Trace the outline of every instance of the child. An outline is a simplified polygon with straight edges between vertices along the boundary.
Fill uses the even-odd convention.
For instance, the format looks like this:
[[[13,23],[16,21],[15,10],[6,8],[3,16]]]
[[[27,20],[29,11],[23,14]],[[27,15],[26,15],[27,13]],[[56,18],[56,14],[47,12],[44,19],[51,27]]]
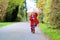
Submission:
[[[30,16],[30,20],[31,30],[32,33],[35,33],[35,28],[39,22],[37,18],[38,14],[33,12],[32,13]]]

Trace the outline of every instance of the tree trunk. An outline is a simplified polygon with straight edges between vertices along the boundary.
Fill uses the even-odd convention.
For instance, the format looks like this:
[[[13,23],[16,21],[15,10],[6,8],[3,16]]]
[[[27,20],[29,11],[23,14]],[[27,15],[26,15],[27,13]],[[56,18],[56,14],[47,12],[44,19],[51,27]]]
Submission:
[[[2,23],[5,19],[6,13],[5,15],[6,11],[6,10],[8,6],[8,2],[5,0],[1,0],[0,5],[0,20]]]
[[[57,27],[59,27],[60,25],[60,0],[52,0],[51,11],[50,22],[52,24]]]

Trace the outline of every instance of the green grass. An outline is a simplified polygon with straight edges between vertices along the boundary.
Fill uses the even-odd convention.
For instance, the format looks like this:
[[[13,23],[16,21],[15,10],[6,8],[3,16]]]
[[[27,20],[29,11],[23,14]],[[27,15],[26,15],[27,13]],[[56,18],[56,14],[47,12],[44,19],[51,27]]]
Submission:
[[[0,22],[0,27],[6,26],[10,24],[12,24],[12,22]]]
[[[60,30],[53,29],[49,28],[52,27],[52,26],[48,24],[44,24],[40,23],[39,25],[41,30],[47,35],[52,39],[50,40],[60,40]]]

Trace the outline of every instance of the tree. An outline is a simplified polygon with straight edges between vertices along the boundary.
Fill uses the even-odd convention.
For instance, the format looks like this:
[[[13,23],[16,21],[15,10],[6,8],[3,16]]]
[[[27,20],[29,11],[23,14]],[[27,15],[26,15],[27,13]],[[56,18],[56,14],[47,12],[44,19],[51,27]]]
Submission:
[[[5,15],[7,7],[8,7],[8,2],[5,0],[0,0],[0,21],[4,21],[6,19],[4,19],[6,15]]]
[[[11,18],[11,16],[13,11],[16,8],[16,6],[20,6],[21,7],[23,5],[24,0],[0,0],[0,21],[5,21],[6,18],[5,17]],[[8,16],[6,16],[8,14]],[[18,12],[17,13],[18,14]],[[18,10],[19,10],[19,9]],[[9,16],[9,17],[8,17]]]
[[[51,8],[51,12],[50,16],[51,14],[50,19],[50,24],[54,25],[54,28],[58,27],[59,29],[60,25],[60,0],[52,0]]]
[[[47,1],[43,0],[37,0],[37,7],[42,10],[42,15],[41,13],[38,17],[41,23],[42,21],[43,23],[44,12],[43,11],[46,3],[45,2]]]
[[[44,22],[47,23],[48,23],[54,26],[54,28],[58,27],[59,29],[60,25],[60,0],[45,0],[45,4],[46,3],[44,7],[41,8],[43,8],[44,18]],[[41,9],[40,5],[41,7],[41,0],[40,1],[40,3],[38,0],[38,9],[40,7]]]

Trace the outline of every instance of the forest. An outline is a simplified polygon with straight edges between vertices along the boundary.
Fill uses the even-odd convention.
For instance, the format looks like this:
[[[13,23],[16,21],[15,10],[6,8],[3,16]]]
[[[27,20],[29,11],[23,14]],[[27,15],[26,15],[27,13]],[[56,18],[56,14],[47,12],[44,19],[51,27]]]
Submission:
[[[45,23],[49,23],[50,24],[55,26],[53,27],[58,27],[56,26],[60,27],[60,7],[59,9],[60,5],[60,0],[38,0],[37,5],[37,7],[43,10],[43,16],[44,14],[43,20]]]
[[[41,9],[43,13],[42,14],[38,14],[38,18],[40,22],[39,26],[41,26],[41,29],[50,37],[51,37],[52,40],[60,40],[60,0],[34,0],[36,1],[36,5],[38,9]],[[27,12],[26,4],[26,0],[0,0],[0,22],[24,22],[29,21],[28,18],[29,18]]]
[[[40,8],[43,11],[43,15],[42,16],[40,15],[40,21],[42,19],[43,22],[44,22],[43,24],[42,23],[40,23],[41,28],[46,34],[50,36],[52,40],[60,40],[60,36],[59,35],[60,35],[60,0],[39,0],[37,1],[37,7]],[[41,18],[41,17],[43,17],[43,18]],[[46,23],[44,24],[44,23]],[[44,26],[43,26],[44,25]]]
[[[25,0],[0,0],[0,22],[14,22],[15,21],[17,22],[17,21],[26,21],[26,6],[25,5],[26,2],[25,2]],[[24,17],[22,18],[22,17]],[[25,18],[23,19],[23,18]],[[24,20],[25,19],[25,20]]]

